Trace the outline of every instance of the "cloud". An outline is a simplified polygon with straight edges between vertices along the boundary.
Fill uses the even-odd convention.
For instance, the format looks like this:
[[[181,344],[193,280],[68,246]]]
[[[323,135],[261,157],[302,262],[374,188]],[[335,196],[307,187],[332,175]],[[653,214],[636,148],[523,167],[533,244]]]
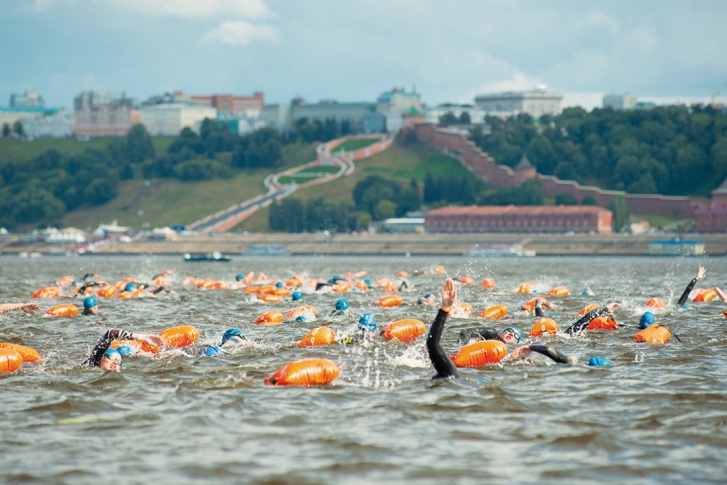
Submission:
[[[87,4],[95,4],[105,6],[110,6],[118,10],[153,17],[171,17],[195,19],[223,16],[257,20],[274,16],[273,12],[267,7],[264,0],[123,0],[34,0],[33,9],[37,12],[43,12],[52,8],[65,7]]]
[[[227,21],[222,23],[215,29],[205,34],[202,38],[202,42],[218,42],[231,45],[244,47],[255,41],[266,40],[276,42],[280,40],[279,32],[276,28],[270,25],[262,24],[254,24],[241,20],[239,21]]]

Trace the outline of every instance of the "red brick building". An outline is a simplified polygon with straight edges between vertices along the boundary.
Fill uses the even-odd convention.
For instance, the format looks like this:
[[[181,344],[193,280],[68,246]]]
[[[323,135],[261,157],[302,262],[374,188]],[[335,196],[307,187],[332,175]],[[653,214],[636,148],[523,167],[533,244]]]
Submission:
[[[259,115],[263,111],[264,105],[264,96],[262,92],[257,92],[250,96],[239,96],[227,94],[201,95],[189,95],[191,101],[195,104],[203,106],[213,106],[218,112],[225,113],[243,113]]]
[[[707,233],[722,233],[727,232],[727,178],[717,189],[711,191],[712,200],[710,205],[696,210],[694,215],[695,223],[693,229],[698,232]]]
[[[612,234],[613,215],[611,211],[597,206],[511,206],[480,206],[446,207],[425,212],[425,232],[430,233],[478,233],[482,232],[535,233],[562,233],[571,231],[577,233]]]

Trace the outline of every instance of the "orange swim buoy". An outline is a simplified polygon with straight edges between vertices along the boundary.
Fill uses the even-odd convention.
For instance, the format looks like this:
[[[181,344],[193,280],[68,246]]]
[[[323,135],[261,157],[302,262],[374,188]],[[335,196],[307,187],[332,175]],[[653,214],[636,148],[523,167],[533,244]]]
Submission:
[[[554,335],[556,334],[558,329],[557,324],[553,319],[549,318],[540,318],[534,322],[533,326],[530,332],[530,336],[539,337],[543,336],[544,333],[548,333]]]
[[[138,288],[132,291],[124,291],[120,293],[116,294],[115,298],[118,299],[131,299],[139,297],[144,291],[144,289],[142,288]]]
[[[530,312],[533,312],[536,303],[540,303],[543,306],[550,306],[550,304],[547,299],[546,299],[542,297],[537,297],[530,300],[521,307],[521,311],[522,310]]]
[[[508,351],[506,346],[502,341],[488,340],[471,343],[462,347],[455,356],[450,356],[450,358],[457,367],[480,367],[489,364],[497,363],[505,357]]]
[[[653,308],[665,308],[666,306],[664,302],[660,298],[656,297],[652,298],[647,301],[646,306]]]
[[[298,287],[302,286],[302,284],[301,280],[297,277],[292,277],[286,281],[285,286],[288,287]]]
[[[525,282],[520,284],[517,290],[517,293],[532,293],[532,285],[529,283]]]
[[[298,343],[297,347],[302,347],[317,346],[333,344],[335,341],[335,335],[332,329],[328,327],[318,327],[309,331],[303,339]]]
[[[0,372],[13,372],[20,368],[23,362],[23,358],[21,354],[17,351],[12,349],[0,349]]]
[[[117,348],[123,345],[125,345],[133,349],[136,355],[142,352],[155,354],[159,351],[159,347],[155,345],[139,340],[128,339],[124,340],[114,340],[109,347],[113,348]]]
[[[637,333],[634,337],[634,340],[640,342],[654,343],[665,344],[670,338],[671,334],[669,330],[659,324],[653,324]]]
[[[405,278],[409,276],[409,273],[406,271],[399,271],[396,276],[400,278]]]
[[[402,304],[403,300],[401,296],[397,295],[387,295],[380,298],[375,304],[380,307],[396,307]]]
[[[619,325],[616,320],[610,317],[601,316],[592,320],[586,328],[589,330],[615,330],[619,328]]]
[[[34,292],[31,296],[34,298],[58,298],[62,296],[62,289],[59,287],[44,287]]]
[[[75,279],[76,278],[72,275],[66,275],[59,279],[58,283],[57,281],[58,286],[68,286],[72,284]]]
[[[264,313],[257,318],[253,323],[256,324],[266,326],[276,326],[281,324],[283,320],[283,315],[281,311],[277,310],[271,310]]]
[[[363,281],[357,281],[355,284],[356,289],[363,291],[369,290],[369,286]]]
[[[280,368],[274,373],[264,379],[264,383],[270,385],[283,386],[287,385],[308,387],[318,385],[324,385],[330,383],[340,375],[341,371],[339,366],[333,361],[326,359],[303,359],[286,364]]]
[[[392,293],[397,291],[398,290],[397,286],[395,282],[389,282],[381,287],[381,291]]]
[[[435,274],[440,275],[445,273],[444,267],[440,265],[432,272]]]
[[[548,291],[547,296],[556,297],[562,297],[570,295],[570,291],[569,288],[561,286],[562,287],[555,287]]]
[[[488,289],[492,289],[496,288],[496,284],[494,280],[491,278],[487,278],[483,279],[482,284],[483,287]]]
[[[100,288],[96,291],[96,296],[102,297],[105,298],[110,298],[114,296],[117,291],[116,287],[112,285],[109,285],[104,287]]]
[[[272,294],[258,294],[257,299],[267,303],[277,303],[281,301],[282,301],[283,297],[281,296],[276,295]]]
[[[23,345],[6,342],[2,342],[0,345],[0,349],[6,349],[13,350],[21,354],[22,360],[24,362],[34,362],[41,359],[41,357],[37,350]]]
[[[164,339],[164,344],[169,347],[179,348],[191,345],[199,339],[199,331],[195,327],[188,325],[183,325],[170,328],[162,331],[158,334]]]
[[[46,315],[54,316],[59,317],[65,317],[78,315],[79,309],[76,305],[70,304],[60,304],[52,307],[45,312]]]
[[[291,291],[288,289],[284,287],[280,288],[276,288],[275,292],[274,293],[275,295],[283,297],[292,295],[291,294]]]
[[[717,292],[715,288],[710,288],[705,290],[696,296],[692,301],[697,302],[709,302],[713,300],[717,297]]]
[[[426,333],[426,326],[422,321],[414,319],[405,319],[389,323],[380,334],[387,339],[396,339],[402,341],[411,341]]]
[[[461,278],[460,279],[460,283],[467,285],[475,284],[475,280],[473,278],[466,276]]]
[[[500,319],[508,314],[508,309],[506,305],[502,304],[497,304],[486,309],[481,312],[476,317],[480,318]]]
[[[336,285],[335,285],[331,288],[332,292],[339,293],[344,293],[350,290],[352,286],[348,283],[344,282]]]
[[[578,312],[577,316],[583,316],[587,313],[591,311],[600,307],[601,305],[597,303],[592,303],[594,304],[590,304],[583,308]]]
[[[298,307],[292,310],[285,314],[285,318],[290,319],[294,319],[298,317],[303,315],[310,314],[317,315],[317,311],[316,308],[310,305],[303,305],[305,306]]]

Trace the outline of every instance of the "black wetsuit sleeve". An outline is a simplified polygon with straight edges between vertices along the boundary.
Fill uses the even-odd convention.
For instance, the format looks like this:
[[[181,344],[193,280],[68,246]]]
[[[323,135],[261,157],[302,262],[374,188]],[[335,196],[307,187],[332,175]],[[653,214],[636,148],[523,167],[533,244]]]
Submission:
[[[534,306],[535,313],[538,318],[541,318],[546,316],[544,312],[541,307],[540,303],[536,303]]]
[[[89,355],[81,365],[95,366],[99,366],[102,357],[113,341],[119,339],[130,339],[132,332],[124,330],[109,330],[100,338],[96,345],[92,350]]]
[[[681,306],[685,304],[691,291],[692,291],[697,281],[698,281],[697,278],[693,278],[689,284],[687,286],[685,290],[679,299],[677,303],[678,306]]]
[[[568,357],[552,347],[547,345],[539,344],[531,344],[529,347],[531,351],[537,352],[548,357],[557,363],[561,363],[565,364],[569,363]]]
[[[465,344],[472,340],[480,341],[485,340],[500,340],[500,334],[498,330],[490,327],[480,327],[478,328],[467,329],[460,331],[458,341],[461,344]]]
[[[588,325],[592,320],[605,313],[607,313],[608,310],[606,306],[602,306],[587,313],[580,319],[565,330],[565,333],[569,335],[574,335],[579,333],[583,331]]]
[[[440,342],[442,331],[448,315],[448,313],[440,309],[430,329],[427,339],[427,348],[430,359],[437,373],[433,378],[458,378],[459,374],[453,362],[445,353],[441,346]]]

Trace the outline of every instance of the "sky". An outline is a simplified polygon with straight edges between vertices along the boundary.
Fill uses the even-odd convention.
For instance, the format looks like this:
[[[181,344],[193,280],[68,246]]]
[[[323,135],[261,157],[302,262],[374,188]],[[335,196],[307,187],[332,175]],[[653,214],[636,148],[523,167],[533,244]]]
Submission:
[[[46,106],[72,109],[74,97],[84,90],[121,91],[142,101],[154,95],[177,90],[190,94],[226,93],[246,96],[262,90],[266,103],[286,103],[299,96],[311,103],[332,99],[341,102],[375,101],[380,94],[396,87],[417,92],[429,107],[442,103],[473,103],[477,94],[531,90],[540,85],[564,95],[563,106],[601,107],[603,94],[634,94],[639,100],[659,103],[709,101],[727,102],[727,29],[722,27],[727,16],[727,1],[715,0],[395,0],[0,0],[0,106],[9,106],[9,95],[34,90],[44,97]]]

